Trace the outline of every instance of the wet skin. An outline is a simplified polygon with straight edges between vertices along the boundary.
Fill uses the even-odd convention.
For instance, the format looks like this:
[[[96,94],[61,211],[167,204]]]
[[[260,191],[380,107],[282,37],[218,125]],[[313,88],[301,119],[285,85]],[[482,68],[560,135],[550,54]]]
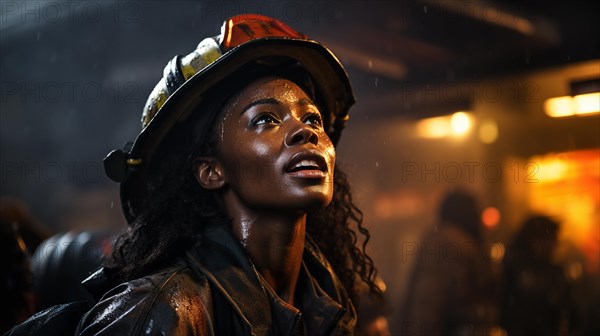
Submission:
[[[202,187],[216,191],[221,205],[232,220],[232,231],[244,246],[257,269],[282,299],[292,304],[303,252],[307,210],[328,205],[333,195],[333,170],[335,162],[335,150],[323,127],[320,111],[303,90],[291,81],[275,77],[266,77],[252,82],[229,100],[223,108],[221,121],[218,125],[220,133],[219,155],[215,157],[199,158],[196,176]]]

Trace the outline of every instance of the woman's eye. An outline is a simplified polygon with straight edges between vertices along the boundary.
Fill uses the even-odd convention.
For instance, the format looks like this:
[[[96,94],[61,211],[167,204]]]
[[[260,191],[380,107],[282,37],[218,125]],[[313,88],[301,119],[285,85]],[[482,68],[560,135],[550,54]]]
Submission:
[[[305,118],[304,122],[311,125],[322,126],[322,119],[319,113],[309,113]]]
[[[257,116],[252,120],[252,124],[257,125],[271,124],[275,124],[279,122],[278,121],[277,118],[270,114],[266,113],[267,114],[261,114]]]

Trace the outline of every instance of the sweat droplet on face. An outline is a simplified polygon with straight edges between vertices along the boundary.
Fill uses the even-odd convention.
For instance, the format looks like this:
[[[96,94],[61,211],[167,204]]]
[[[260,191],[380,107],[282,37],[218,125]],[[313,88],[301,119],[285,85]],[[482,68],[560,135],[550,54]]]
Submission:
[[[226,120],[230,117],[231,117],[231,109],[228,109],[225,113],[221,121],[220,122],[220,130],[219,143],[223,143],[224,142],[225,124]]]
[[[279,91],[279,99],[283,101],[294,102],[297,98],[297,92],[294,91],[294,87],[288,83],[284,83],[283,88],[283,90]]]

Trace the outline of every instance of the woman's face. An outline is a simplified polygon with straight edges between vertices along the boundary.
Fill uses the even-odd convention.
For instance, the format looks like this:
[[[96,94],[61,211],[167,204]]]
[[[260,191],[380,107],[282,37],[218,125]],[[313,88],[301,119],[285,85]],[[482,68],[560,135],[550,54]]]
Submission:
[[[251,208],[274,209],[300,211],[319,206],[325,206],[331,201],[333,194],[333,170],[335,163],[335,149],[323,127],[322,117],[318,108],[301,88],[291,81],[277,77],[266,77],[254,81],[229,100],[224,108],[220,132],[220,148],[217,160],[221,166],[226,186],[238,197],[241,203]]]

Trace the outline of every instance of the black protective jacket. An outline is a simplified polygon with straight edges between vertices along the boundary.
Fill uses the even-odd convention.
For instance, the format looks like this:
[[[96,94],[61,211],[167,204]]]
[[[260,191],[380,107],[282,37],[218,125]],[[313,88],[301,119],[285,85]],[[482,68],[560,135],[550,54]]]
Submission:
[[[119,285],[104,294],[99,301],[80,321],[76,334],[81,335],[342,335],[353,334],[356,321],[356,314],[346,292],[322,254],[308,237],[303,256],[303,262],[296,290],[296,307],[291,306],[278,297],[250,262],[241,246],[226,228],[216,227],[206,232],[202,243],[190,250],[170,266],[154,274]],[[93,289],[96,282],[100,282],[101,272],[87,280],[87,286]]]

